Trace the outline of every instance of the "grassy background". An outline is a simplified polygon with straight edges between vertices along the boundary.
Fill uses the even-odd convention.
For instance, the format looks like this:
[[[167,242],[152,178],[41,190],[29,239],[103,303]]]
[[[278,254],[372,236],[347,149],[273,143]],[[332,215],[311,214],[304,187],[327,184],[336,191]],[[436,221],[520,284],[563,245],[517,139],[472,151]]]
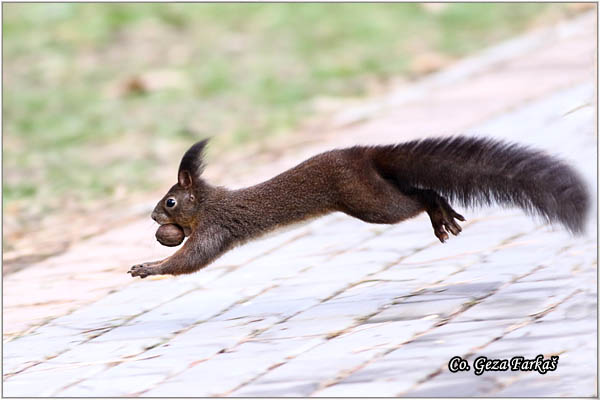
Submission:
[[[536,25],[548,23],[577,11],[567,5],[531,3],[477,4],[450,4],[438,10],[418,4],[84,4],[3,4],[3,163],[3,202],[6,230],[34,227],[41,216],[84,209],[93,202],[120,203],[132,194],[151,190],[165,184],[157,178],[159,170],[197,139],[211,135],[222,148],[254,140],[266,140],[273,135],[289,133],[303,119],[318,114],[317,99],[365,96],[382,89],[397,77],[415,78],[448,62]],[[10,240],[4,240],[4,249],[10,249]]]

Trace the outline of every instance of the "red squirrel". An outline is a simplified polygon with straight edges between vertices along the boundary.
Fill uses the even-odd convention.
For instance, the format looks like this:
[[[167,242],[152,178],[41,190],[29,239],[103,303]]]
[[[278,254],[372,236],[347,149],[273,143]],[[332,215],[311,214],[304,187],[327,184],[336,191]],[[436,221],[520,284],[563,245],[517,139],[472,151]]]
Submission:
[[[165,274],[179,275],[198,271],[232,248],[282,226],[340,211],[368,223],[395,224],[425,212],[429,215],[435,235],[443,244],[451,234],[458,235],[462,230],[457,222],[466,220],[450,206],[448,199],[466,207],[484,205],[518,206],[529,214],[537,214],[550,223],[557,221],[573,233],[582,233],[589,199],[585,184],[575,171],[565,163],[541,151],[492,139],[457,136],[448,138],[430,138],[393,145],[358,146],[321,153],[262,183],[244,189],[230,190],[207,183],[201,176],[204,168],[203,153],[208,140],[197,142],[184,154],[179,167],[177,182],[158,203],[151,216],[160,225],[174,224],[181,228],[188,241],[171,256],[162,260],[134,265],[128,272],[132,277]]]

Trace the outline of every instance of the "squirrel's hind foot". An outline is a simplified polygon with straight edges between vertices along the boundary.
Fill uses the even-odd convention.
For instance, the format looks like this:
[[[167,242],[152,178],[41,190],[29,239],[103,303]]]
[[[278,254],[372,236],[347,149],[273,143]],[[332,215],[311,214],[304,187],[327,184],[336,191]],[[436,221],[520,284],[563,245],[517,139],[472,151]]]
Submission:
[[[443,197],[437,196],[433,204],[426,210],[430,218],[434,231],[435,236],[443,243],[449,238],[449,232],[456,236],[462,231],[462,229],[456,220],[465,221],[465,218],[454,210]]]

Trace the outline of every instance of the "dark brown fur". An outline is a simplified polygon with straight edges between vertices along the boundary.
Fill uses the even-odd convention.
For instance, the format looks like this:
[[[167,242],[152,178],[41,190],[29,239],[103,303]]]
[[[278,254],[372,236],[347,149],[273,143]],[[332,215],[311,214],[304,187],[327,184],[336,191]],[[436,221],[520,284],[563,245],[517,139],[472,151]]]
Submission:
[[[494,203],[519,206],[527,212],[535,212],[550,221],[559,221],[573,231],[581,231],[589,199],[583,183],[571,168],[556,159],[540,152],[487,139],[458,137],[441,139],[428,139],[391,146],[357,147],[330,151],[317,155],[267,181],[245,189],[233,190],[212,186],[200,178],[204,167],[202,155],[207,140],[196,143],[186,152],[179,166],[178,181],[158,203],[151,216],[160,224],[178,224],[189,238],[177,252],[163,260],[135,265],[130,270],[131,275],[143,277],[158,274],[182,274],[194,272],[204,267],[231,248],[282,226],[338,211],[371,223],[394,224],[415,216],[424,211],[428,213],[436,235],[442,243],[449,237],[448,232],[456,235],[462,231],[456,220],[464,221],[463,217],[454,211],[444,196],[468,206]],[[176,200],[176,206],[168,207],[169,199]]]

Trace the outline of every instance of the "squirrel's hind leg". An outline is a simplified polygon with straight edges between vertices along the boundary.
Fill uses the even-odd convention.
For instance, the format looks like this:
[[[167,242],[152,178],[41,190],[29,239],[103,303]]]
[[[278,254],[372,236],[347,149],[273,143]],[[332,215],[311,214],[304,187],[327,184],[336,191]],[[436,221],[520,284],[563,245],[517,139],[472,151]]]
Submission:
[[[348,180],[346,184],[340,188],[340,211],[369,223],[390,224],[395,224],[416,216],[427,209],[425,205],[418,196],[408,195],[399,190],[396,185],[380,176],[373,171],[360,179]]]
[[[449,204],[447,200],[432,190],[412,188],[401,189],[395,182],[384,178],[375,172],[369,173],[363,178],[352,181],[341,189],[341,211],[354,217],[370,223],[395,224],[415,216],[424,211],[428,213],[433,227],[435,236],[443,243],[449,238],[449,232],[456,236],[463,230],[455,220],[465,221],[464,217],[456,212]],[[363,173],[369,169],[364,169]]]

